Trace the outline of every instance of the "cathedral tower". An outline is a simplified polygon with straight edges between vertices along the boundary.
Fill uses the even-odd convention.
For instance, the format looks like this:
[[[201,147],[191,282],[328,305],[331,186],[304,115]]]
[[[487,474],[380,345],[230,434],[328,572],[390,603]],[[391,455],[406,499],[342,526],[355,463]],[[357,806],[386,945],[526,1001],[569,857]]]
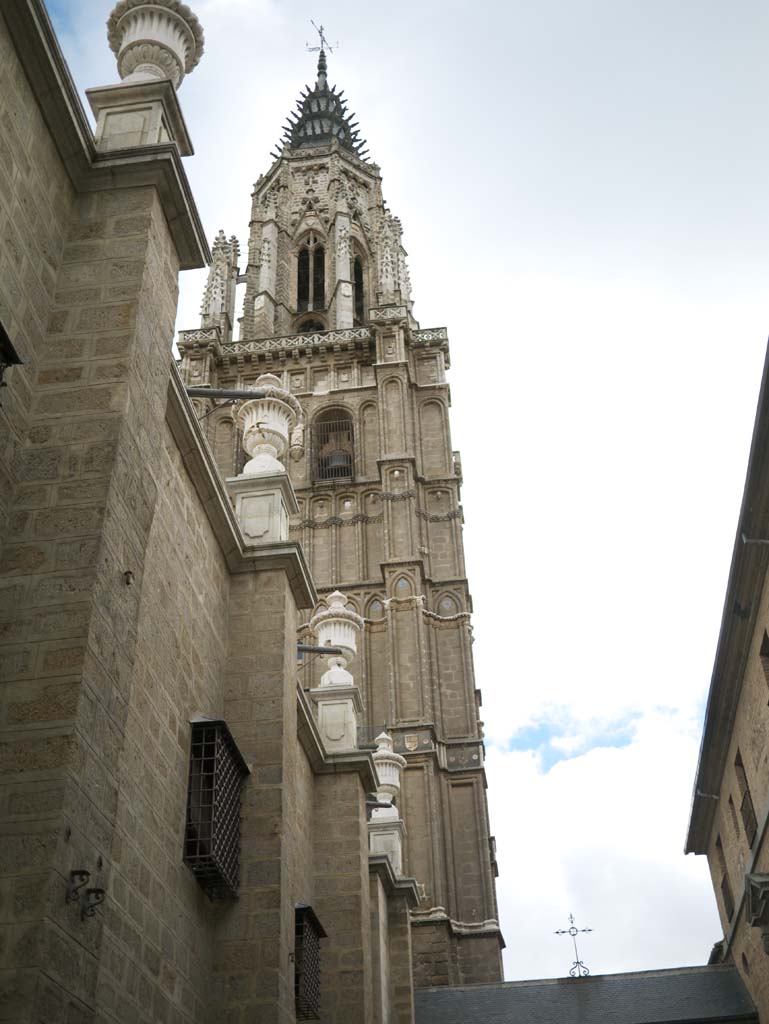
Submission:
[[[401,224],[384,203],[378,166],[370,161],[343,94],[328,84],[326,55],[321,49],[315,86],[303,91],[272,166],[257,182],[252,197],[247,266],[239,270],[237,241],[218,235],[203,304],[201,329],[181,332],[182,373],[187,384],[246,389],[265,371],[275,375],[302,405],[307,432],[292,445],[288,465],[299,508],[291,523],[291,538],[301,542],[320,594],[342,589],[366,626],[352,670],[361,687],[364,709],[358,744],[368,747],[385,727],[407,762],[400,804],[405,824],[405,869],[423,888],[422,904],[412,915],[415,983],[420,986],[495,981],[501,977],[501,937],[497,917],[494,845],[489,833],[483,761],[484,752],[471,653],[470,600],[463,557],[460,460],[451,447],[448,417],[449,345],[445,328],[421,329],[414,316]],[[204,422],[219,469],[226,479],[241,471],[243,459],[234,407],[209,405]],[[239,339],[232,338],[235,283],[246,284]],[[318,686],[318,658],[301,669],[305,689]]]

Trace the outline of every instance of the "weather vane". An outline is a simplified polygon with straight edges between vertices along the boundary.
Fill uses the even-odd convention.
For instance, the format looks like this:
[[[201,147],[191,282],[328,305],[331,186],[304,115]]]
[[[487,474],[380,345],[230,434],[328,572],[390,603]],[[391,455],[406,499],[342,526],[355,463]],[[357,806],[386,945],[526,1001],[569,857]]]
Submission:
[[[330,44],[325,34],[325,30],[323,25],[318,26],[311,18],[310,21],[319,36],[320,46],[311,46],[306,43],[306,48],[308,52],[328,51],[332,53],[339,45],[338,41],[333,44]]]
[[[589,975],[589,970],[579,958],[577,946],[576,938],[579,933],[591,932],[593,928],[586,928],[578,929],[575,927],[573,915],[569,914],[570,927],[568,929],[556,930],[555,934],[560,935],[567,935],[571,936],[574,947],[575,960],[569,972],[571,977],[585,977]]]

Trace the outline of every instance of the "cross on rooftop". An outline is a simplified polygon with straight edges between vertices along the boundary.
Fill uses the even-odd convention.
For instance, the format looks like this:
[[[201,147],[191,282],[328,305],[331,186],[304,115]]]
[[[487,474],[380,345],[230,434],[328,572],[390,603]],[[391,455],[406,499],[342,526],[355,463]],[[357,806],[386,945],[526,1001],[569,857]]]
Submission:
[[[584,928],[578,929],[575,925],[573,916],[570,912],[569,919],[570,925],[568,929],[556,930],[555,934],[560,935],[569,935],[572,939],[574,947],[575,960],[569,972],[571,977],[585,977],[589,975],[589,970],[580,959],[577,947],[576,936],[580,933],[592,932],[593,928]]]
[[[333,53],[334,49],[338,47],[339,43],[330,44],[325,34],[325,30],[323,25],[318,26],[312,19],[310,19],[313,26],[319,37],[320,46],[311,46],[306,43],[306,48],[308,52],[327,51]]]

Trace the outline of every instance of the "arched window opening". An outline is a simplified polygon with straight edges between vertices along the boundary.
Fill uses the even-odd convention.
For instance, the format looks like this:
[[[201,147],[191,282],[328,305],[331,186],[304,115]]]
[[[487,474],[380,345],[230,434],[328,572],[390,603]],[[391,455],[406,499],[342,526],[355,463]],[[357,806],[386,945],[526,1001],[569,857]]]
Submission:
[[[353,265],[353,285],[354,307],[354,318],[356,325],[362,325],[365,318],[365,304],[364,287],[363,264],[361,256],[355,255]]]
[[[321,414],[316,420],[313,429],[313,463],[315,480],[348,480],[353,477],[354,455],[353,425],[351,416],[342,410],[334,409]]]
[[[321,320],[312,318],[302,321],[297,327],[297,333],[312,333],[326,331],[326,326]]]
[[[297,260],[297,312],[317,310],[325,309],[325,250],[323,244],[317,236],[310,234],[301,245]]]
[[[310,266],[310,253],[308,248],[304,247],[299,251],[298,264],[297,291],[297,307],[299,311],[306,311],[309,307],[310,286],[309,288],[310,278],[309,268]]]

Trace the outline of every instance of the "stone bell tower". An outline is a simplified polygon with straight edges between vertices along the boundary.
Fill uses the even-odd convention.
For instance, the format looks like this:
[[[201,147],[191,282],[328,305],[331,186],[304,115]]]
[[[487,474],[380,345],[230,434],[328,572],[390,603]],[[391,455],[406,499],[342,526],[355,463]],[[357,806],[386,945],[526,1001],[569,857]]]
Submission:
[[[290,521],[290,537],[301,542],[320,593],[345,592],[348,610],[363,618],[363,632],[350,667],[361,692],[357,745],[375,749],[383,734],[405,761],[399,804],[403,825],[404,870],[419,881],[424,899],[411,916],[415,983],[420,986],[500,980],[502,939],[497,918],[494,845],[488,826],[482,733],[471,651],[470,599],[463,558],[460,460],[451,447],[448,417],[449,344],[445,328],[422,329],[415,319],[401,226],[383,201],[379,167],[370,160],[343,93],[328,84],[326,55],[321,50],[315,85],[301,93],[272,166],[256,183],[252,197],[247,266],[237,267],[237,241],[217,238],[200,328],[180,333],[181,370],[188,383],[230,388],[250,387],[264,373],[273,374],[302,407],[305,436],[294,438],[286,461],[299,508]],[[245,459],[236,407],[207,407],[204,421],[219,470],[227,479],[241,472]],[[309,694],[320,690],[324,667],[317,658],[300,667],[301,684]],[[246,284],[239,339],[232,337],[232,304],[235,283]],[[312,609],[307,609],[302,639],[312,640]]]

